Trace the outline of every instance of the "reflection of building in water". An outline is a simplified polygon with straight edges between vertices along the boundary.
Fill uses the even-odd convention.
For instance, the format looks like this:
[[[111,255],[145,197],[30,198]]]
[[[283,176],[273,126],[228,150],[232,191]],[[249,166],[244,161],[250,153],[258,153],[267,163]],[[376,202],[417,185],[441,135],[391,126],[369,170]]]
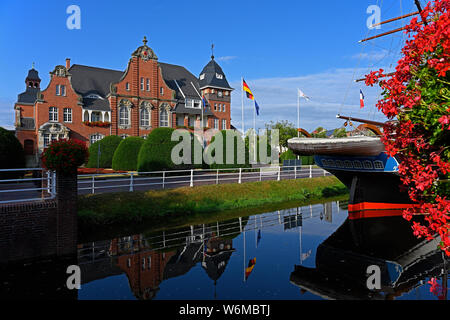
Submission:
[[[114,239],[110,241],[100,241],[96,243],[80,245],[78,258],[82,271],[82,284],[95,280],[118,274],[125,273],[128,279],[130,288],[137,299],[152,299],[156,296],[161,282],[167,279],[180,276],[186,274],[191,268],[200,263],[209,277],[216,283],[224,271],[233,251],[231,238],[238,234],[228,235],[228,238],[217,237],[215,232],[205,233],[205,228],[202,233],[192,227],[189,231],[187,236],[180,237],[176,246],[166,247],[161,247],[161,243],[167,243],[167,237],[163,242],[153,241],[149,237],[145,238],[144,235],[136,235]],[[182,237],[184,244],[180,246]],[[179,231],[173,233],[179,236]]]
[[[232,254],[236,250],[232,246],[232,239],[223,239],[219,237],[215,238],[213,237],[206,242],[204,249],[203,257],[202,266],[206,272],[210,279],[214,280],[214,297],[216,297],[216,289],[217,281],[221,276],[224,272],[227,265]]]
[[[136,298],[145,300],[154,298],[159,289],[159,285],[163,279],[163,272],[168,261],[175,253],[175,251],[167,252],[158,252],[150,249],[147,242],[142,239],[142,235],[136,235],[132,237],[114,239],[111,242],[111,248],[110,250],[112,255],[118,255],[117,260],[117,266],[126,273],[131,288]]]
[[[410,223],[401,217],[382,217],[384,218],[360,219],[356,220],[348,219],[340,227],[317,248],[315,268],[309,268],[299,265],[295,266],[290,278],[291,282],[299,287],[312,293],[328,299],[392,299],[421,285],[426,277],[439,276],[446,277],[448,272],[445,268],[446,264],[441,252],[437,247],[440,239],[429,241],[415,238],[411,230]],[[378,266],[380,270],[380,276],[381,290],[368,290],[367,285],[367,268],[372,265]],[[420,220],[424,217],[415,217]]]

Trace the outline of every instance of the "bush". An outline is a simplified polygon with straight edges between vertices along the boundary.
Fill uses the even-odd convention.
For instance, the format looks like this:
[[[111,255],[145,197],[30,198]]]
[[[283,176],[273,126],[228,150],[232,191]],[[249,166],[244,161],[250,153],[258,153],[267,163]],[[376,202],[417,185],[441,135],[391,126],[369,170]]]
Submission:
[[[19,141],[13,133],[1,127],[0,128],[0,168],[3,169],[24,168],[25,164],[25,157],[23,147]],[[24,173],[18,172],[0,172],[0,178],[5,179],[11,178],[15,178],[20,176]]]
[[[56,170],[57,172],[70,173],[76,173],[76,168],[84,163],[88,157],[88,151],[84,142],[77,140],[59,140],[51,143],[49,147],[45,149],[42,155],[42,162],[45,168],[49,170]]]
[[[171,155],[172,148],[180,142],[175,141],[171,141],[171,137],[174,130],[173,128],[155,128],[147,137],[147,138],[143,144],[138,155],[137,170],[141,172],[168,170],[175,169],[176,165],[172,162]]]
[[[291,149],[286,150],[288,151],[283,152],[280,156],[280,163],[283,163],[284,160],[294,160],[298,158],[296,156]]]
[[[206,149],[208,158],[210,163],[209,166],[211,169],[230,168],[236,168],[241,167],[243,168],[250,167],[249,160],[249,152],[248,147],[242,139],[238,134],[229,130],[221,130],[212,137],[211,142]],[[223,145],[223,150],[222,148],[223,156],[222,163],[215,163],[220,162],[220,158],[217,154],[217,159],[213,159],[216,157],[216,152],[214,149],[214,142],[218,139],[220,134],[222,139]],[[244,163],[239,163],[238,155],[241,157],[242,150],[238,151],[238,141],[242,142],[244,146]],[[233,150],[227,150],[227,136],[232,140],[234,146]],[[227,151],[230,153],[232,152],[234,156],[233,161],[227,162]]]
[[[280,156],[280,163],[283,163],[284,160],[290,160],[297,159],[297,157],[290,148],[287,151],[283,152]],[[300,156],[301,161],[302,165],[312,165],[316,162],[314,162],[314,157],[312,156]]]
[[[112,168],[115,170],[137,170],[137,163],[139,151],[145,140],[140,137],[127,137],[121,141],[114,153],[112,161]]]
[[[89,147],[89,158],[88,162],[86,166],[89,168],[97,168],[97,164],[99,168],[112,168],[112,161],[114,153],[120,143],[121,143],[122,139],[121,137],[113,135],[104,138],[96,142]],[[100,157],[98,160],[99,145],[100,147]]]

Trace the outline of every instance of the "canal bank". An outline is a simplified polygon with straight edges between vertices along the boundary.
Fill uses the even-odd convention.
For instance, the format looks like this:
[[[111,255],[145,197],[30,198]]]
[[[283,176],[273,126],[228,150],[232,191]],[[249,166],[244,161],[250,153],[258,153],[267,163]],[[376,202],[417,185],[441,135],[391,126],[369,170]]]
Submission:
[[[287,203],[300,205],[347,194],[348,190],[336,177],[319,177],[321,178],[278,181],[268,181],[239,184],[211,185],[192,188],[186,187],[167,190],[153,190],[142,192],[111,193],[94,195],[79,196],[78,203],[78,217],[81,236],[89,233],[94,230],[98,233],[100,230],[136,228],[136,224],[157,226],[171,224],[178,225],[197,218],[217,217],[217,212],[226,215],[227,211],[245,210],[261,208]]]

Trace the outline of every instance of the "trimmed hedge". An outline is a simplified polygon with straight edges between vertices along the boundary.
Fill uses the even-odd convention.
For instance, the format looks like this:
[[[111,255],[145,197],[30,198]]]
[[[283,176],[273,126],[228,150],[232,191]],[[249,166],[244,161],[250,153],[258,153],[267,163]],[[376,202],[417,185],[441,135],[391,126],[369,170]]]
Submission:
[[[178,142],[171,141],[171,136],[174,130],[173,128],[159,128],[152,130],[143,144],[138,155],[137,170],[141,172],[168,170],[174,169],[175,165],[171,159],[171,151],[174,146],[178,144]]]
[[[97,163],[99,146],[100,144],[100,158],[98,162],[99,168],[112,168],[112,161],[114,153],[119,145],[123,139],[118,136],[112,135],[104,138],[92,144],[89,148],[89,159],[86,167],[91,168],[97,168]]]
[[[137,170],[137,166],[138,156],[140,150],[142,146],[145,141],[142,137],[128,137],[122,140],[115,151],[113,156],[112,163],[112,168],[115,170],[128,170],[132,171]]]
[[[0,128],[0,168],[2,169],[25,168],[25,156],[24,151],[22,145],[16,137],[15,134],[1,127]],[[0,178],[5,179],[20,177],[24,172],[0,172]]]
[[[212,137],[211,142],[206,149],[207,156],[210,161],[209,167],[212,169],[231,168],[235,168],[240,167],[245,168],[252,167],[249,163],[249,153],[248,146],[237,133],[229,130],[221,130]],[[213,160],[216,155],[214,148],[214,141],[219,138],[220,134],[222,138],[223,150],[222,148],[223,156],[222,163],[217,163]],[[242,151],[238,152],[238,140],[239,138],[244,146],[244,152],[245,162],[241,164],[237,156],[242,157]],[[228,133],[228,138],[232,138],[234,149],[232,150],[227,150],[227,131]],[[234,156],[232,163],[227,163],[227,152],[233,152]],[[217,157],[215,160],[220,161],[220,157]],[[214,161],[213,163],[210,162]]]

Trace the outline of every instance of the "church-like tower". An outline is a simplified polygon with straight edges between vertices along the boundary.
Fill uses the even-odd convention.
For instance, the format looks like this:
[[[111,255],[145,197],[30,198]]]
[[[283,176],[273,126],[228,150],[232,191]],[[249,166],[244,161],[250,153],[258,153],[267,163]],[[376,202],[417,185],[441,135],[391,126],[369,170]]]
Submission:
[[[213,54],[208,64],[204,67],[199,76],[199,85],[202,95],[206,97],[210,105],[211,110],[215,118],[213,119],[212,128],[221,130],[230,129],[231,114],[230,110],[231,104],[231,93],[233,89],[230,86],[222,69],[215,60]]]

